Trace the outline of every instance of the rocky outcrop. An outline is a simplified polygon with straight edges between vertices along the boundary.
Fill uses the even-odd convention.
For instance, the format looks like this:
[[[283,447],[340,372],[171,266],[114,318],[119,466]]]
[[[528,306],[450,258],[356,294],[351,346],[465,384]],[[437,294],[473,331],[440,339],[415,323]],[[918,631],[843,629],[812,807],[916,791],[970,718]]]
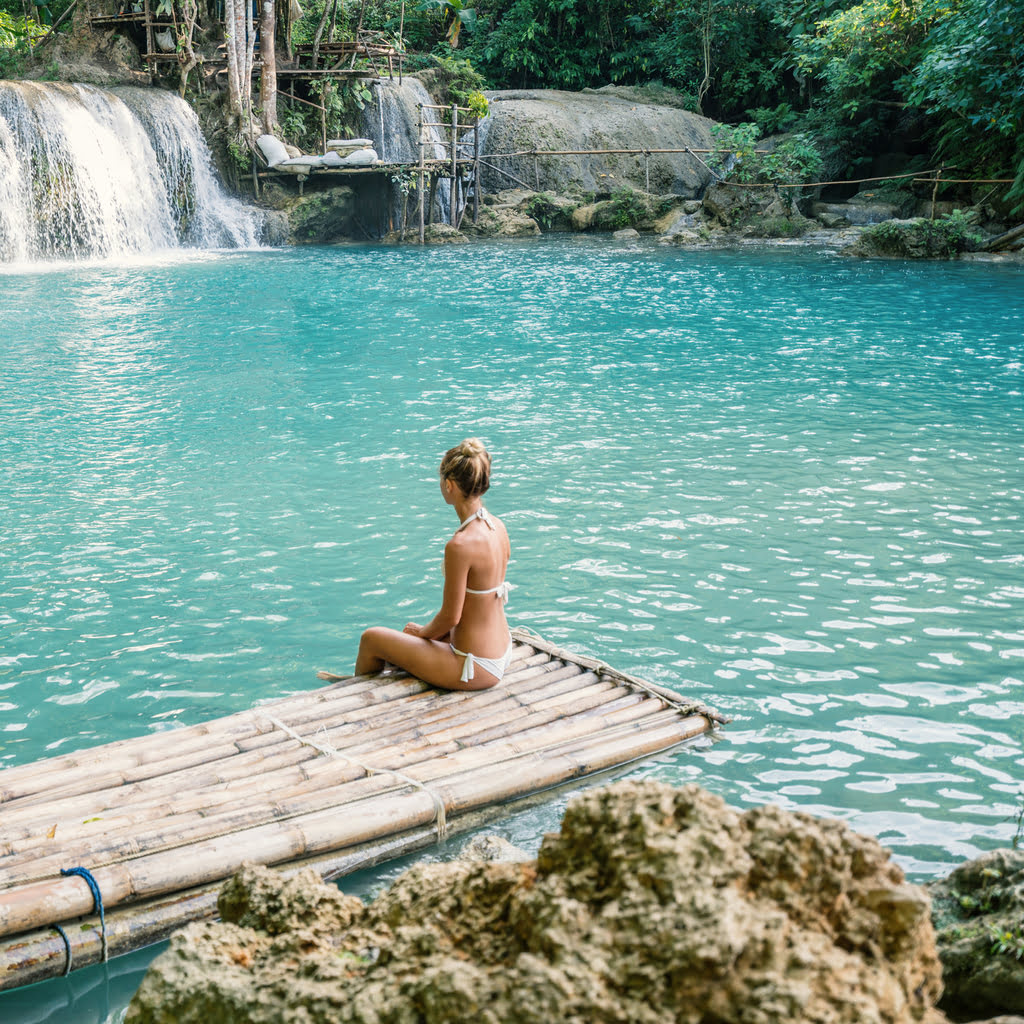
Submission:
[[[926,892],[908,883],[876,840],[853,833],[843,824],[763,806],[740,813],[693,784],[677,789],[651,782],[628,782],[587,793],[570,803],[559,834],[546,836],[536,862],[457,862],[416,866],[368,907],[320,883],[312,872],[284,882],[263,867],[247,867],[226,886],[220,901],[224,924],[195,924],[178,933],[151,968],[128,1011],[125,1024],[262,1022],[424,1022],[428,1024],[619,1021],[642,1024],[676,1021],[685,1024],[844,1024],[935,1024],[946,1019],[933,1008],[941,985]]]
[[[1011,1013],[1024,1014],[1024,849],[993,851],[960,866],[947,878],[929,886],[934,908],[933,916],[937,930],[945,990],[941,1005],[954,1019],[969,1020],[986,1014]]]
[[[916,218],[907,220],[899,219],[888,220],[865,229],[854,244],[843,251],[845,255],[864,257],[883,257],[913,259],[950,259],[980,247],[984,237],[962,219],[936,219]]]
[[[287,241],[292,244],[330,244],[356,235],[358,230],[354,219],[355,209],[355,195],[352,187],[340,186],[307,193],[301,196],[292,196],[279,189],[273,199],[268,201],[283,224],[278,233],[287,235]],[[264,193],[269,195],[269,189]]]
[[[609,193],[626,184],[653,193],[670,193],[686,197],[698,197],[712,176],[704,165],[707,155],[652,153],[648,156],[607,153],[545,157],[498,155],[537,150],[561,151],[606,150],[711,149],[713,121],[677,107],[640,101],[635,90],[608,89],[580,93],[551,90],[500,91],[488,93],[491,116],[485,124],[483,183],[485,192],[496,192],[514,185],[562,194],[573,192]]]

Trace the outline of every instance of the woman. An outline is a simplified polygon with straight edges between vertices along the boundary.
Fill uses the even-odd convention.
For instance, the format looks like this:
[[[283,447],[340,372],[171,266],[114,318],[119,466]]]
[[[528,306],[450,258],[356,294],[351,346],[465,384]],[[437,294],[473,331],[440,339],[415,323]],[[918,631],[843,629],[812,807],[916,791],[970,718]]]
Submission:
[[[504,612],[509,586],[504,579],[510,555],[509,537],[502,523],[483,508],[482,497],[489,487],[491,457],[479,439],[469,438],[445,454],[440,467],[440,494],[456,513],[461,523],[445,547],[443,599],[441,609],[426,626],[409,622],[402,631],[373,626],[362,634],[354,673],[360,674],[376,673],[388,662],[435,686],[455,690],[482,690],[500,683],[511,656],[512,642]]]

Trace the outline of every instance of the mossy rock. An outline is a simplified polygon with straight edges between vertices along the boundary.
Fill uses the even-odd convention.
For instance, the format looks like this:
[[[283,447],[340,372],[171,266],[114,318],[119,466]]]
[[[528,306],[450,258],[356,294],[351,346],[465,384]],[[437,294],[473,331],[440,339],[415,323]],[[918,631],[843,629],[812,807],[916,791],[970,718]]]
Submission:
[[[789,215],[783,214],[769,215],[751,218],[743,227],[743,232],[746,237],[772,239],[795,238],[801,236],[814,226],[814,222],[795,212]]]
[[[353,235],[354,193],[351,188],[345,186],[309,193],[292,201],[284,208],[290,223],[290,237],[293,244],[328,244]]]
[[[932,918],[937,930],[937,943],[943,970],[944,993],[939,1006],[956,1019],[975,1019],[1001,1013],[1024,1013],[1024,959],[1018,959],[1017,952],[1024,949],[1024,849],[994,851],[961,865],[947,878],[929,886],[932,903]]]
[[[855,243],[843,251],[848,255],[863,257],[882,257],[912,259],[954,259],[962,253],[976,250],[982,242],[982,235],[961,220],[950,218],[937,219],[915,218],[907,220],[891,220],[866,228]]]

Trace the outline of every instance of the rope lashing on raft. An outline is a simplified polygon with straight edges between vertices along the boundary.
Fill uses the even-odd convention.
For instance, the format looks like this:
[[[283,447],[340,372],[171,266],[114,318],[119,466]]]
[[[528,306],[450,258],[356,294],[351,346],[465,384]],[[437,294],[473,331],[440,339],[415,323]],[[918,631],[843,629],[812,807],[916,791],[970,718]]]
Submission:
[[[65,967],[62,976],[66,977],[71,973],[73,960],[73,955],[70,940],[66,932],[60,924],[51,925],[58,933],[63,941],[65,952]]]
[[[103,901],[101,892],[98,884],[89,870],[83,867],[79,866],[60,870],[61,876],[77,876],[82,878],[89,886],[94,902],[94,912],[98,913],[100,920],[102,948],[102,959],[104,963],[108,961],[108,945]],[[68,971],[70,971],[70,946],[65,935],[64,938],[68,951]]]
[[[349,755],[339,751],[327,742],[319,743],[311,738],[303,736],[278,719],[265,713],[260,714],[274,727],[284,732],[291,738],[303,745],[308,746],[325,755],[346,761],[365,771],[367,775],[380,774],[389,774],[406,784],[421,790],[427,794],[433,802],[438,840],[443,839],[447,834],[446,807],[441,796],[421,781],[398,770],[369,765]]]

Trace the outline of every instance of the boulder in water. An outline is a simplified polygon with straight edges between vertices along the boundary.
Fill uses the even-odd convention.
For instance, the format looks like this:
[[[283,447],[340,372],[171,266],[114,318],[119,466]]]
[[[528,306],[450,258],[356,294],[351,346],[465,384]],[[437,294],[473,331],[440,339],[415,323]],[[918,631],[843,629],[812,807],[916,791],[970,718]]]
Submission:
[[[336,242],[352,236],[356,230],[354,219],[355,205],[353,188],[342,186],[306,193],[302,196],[290,199],[282,204],[282,210],[288,218],[290,229],[290,241],[294,244],[326,244]]]
[[[224,923],[188,925],[154,962],[127,1012],[125,1024],[240,1022],[294,1024],[418,1021],[427,1024],[606,1021],[742,1024],[938,1024],[946,1019],[933,1007],[941,986],[927,893],[906,881],[876,840],[851,832],[844,824],[765,806],[741,813],[693,784],[676,789],[653,782],[627,782],[585,793],[569,804],[559,834],[546,836],[536,861],[432,864],[413,867],[367,908],[321,884],[311,872],[283,883],[268,869],[249,866],[226,887],[221,907]]]
[[[967,1019],[981,1013],[1024,1013],[1024,849],[992,851],[959,866],[947,878],[929,885],[943,971],[944,991],[941,1006],[957,1019]]]

